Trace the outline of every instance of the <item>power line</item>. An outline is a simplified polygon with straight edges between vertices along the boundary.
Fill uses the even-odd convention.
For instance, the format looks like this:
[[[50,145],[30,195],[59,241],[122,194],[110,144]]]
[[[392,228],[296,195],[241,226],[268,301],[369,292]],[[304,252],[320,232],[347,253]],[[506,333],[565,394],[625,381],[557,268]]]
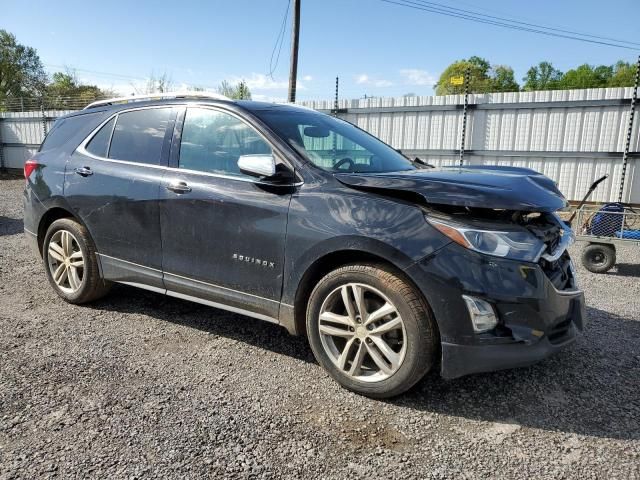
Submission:
[[[273,81],[273,74],[277,68],[284,39],[284,35],[286,27],[286,21],[288,17],[288,13],[290,8],[291,0],[288,0],[287,6],[282,22],[278,35],[271,54],[269,66],[269,73],[267,74]],[[273,60],[276,49],[276,47],[278,51],[275,62],[275,66]]]
[[[389,0],[381,0],[383,2],[443,15],[497,26],[522,31],[541,34],[554,37],[564,38],[591,43],[604,45],[633,50],[638,50],[637,48],[604,41],[592,40],[585,38],[580,38],[573,35],[564,34],[516,25],[507,22],[513,22],[507,19],[503,22],[486,18],[482,18],[476,13],[459,9],[461,13],[453,12],[450,6],[442,8],[429,6],[425,3],[433,3],[431,2],[420,3],[420,1],[402,0],[395,1]],[[538,27],[542,29],[548,27]],[[526,22],[517,22],[521,24]]]
[[[430,5],[436,8],[440,8],[453,11],[461,12],[467,14],[518,24],[526,26],[534,27],[566,34],[576,35],[586,37],[626,44],[640,46],[640,43],[608,37],[564,29],[556,27],[542,25],[540,24],[521,21],[510,18],[485,14],[475,11],[451,7],[440,3],[423,0],[415,0],[416,3]]]
[[[105,72],[98,71],[80,68],[75,67],[70,65],[64,65],[44,64],[44,66],[54,69],[68,69],[81,72],[95,74],[93,75],[101,76],[117,78],[123,80],[139,80],[146,81],[147,79],[143,77],[139,77],[121,74]]]
[[[477,14],[469,13],[471,14],[457,13],[446,9],[431,7],[422,3],[418,3],[408,0],[400,0],[396,1],[390,0],[380,0],[382,2],[443,15],[490,25],[498,26],[515,30],[541,34],[543,35],[580,41],[589,43],[609,46],[636,51],[640,50],[634,47],[609,42],[577,37],[573,35],[567,35],[559,33],[521,26],[503,22],[486,19],[477,16]]]

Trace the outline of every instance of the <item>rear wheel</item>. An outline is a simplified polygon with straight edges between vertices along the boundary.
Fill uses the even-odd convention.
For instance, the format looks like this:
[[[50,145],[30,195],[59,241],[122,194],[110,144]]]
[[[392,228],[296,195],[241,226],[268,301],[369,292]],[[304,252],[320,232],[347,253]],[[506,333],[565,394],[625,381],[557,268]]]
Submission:
[[[318,362],[345,388],[370,397],[385,398],[400,394],[409,389],[427,373],[433,364],[437,349],[437,331],[430,311],[418,291],[394,271],[374,265],[349,265],[331,272],[320,281],[311,294],[307,311],[307,330],[311,347]]]
[[[616,264],[616,251],[613,245],[593,243],[584,248],[582,255],[582,263],[585,268],[591,272],[596,273],[604,273],[611,269]]]
[[[85,227],[71,219],[65,218],[57,220],[51,224],[46,234],[43,246],[43,258],[48,279],[57,294],[68,302],[76,304],[85,303],[99,298],[107,294],[111,285],[100,277],[94,245]]]

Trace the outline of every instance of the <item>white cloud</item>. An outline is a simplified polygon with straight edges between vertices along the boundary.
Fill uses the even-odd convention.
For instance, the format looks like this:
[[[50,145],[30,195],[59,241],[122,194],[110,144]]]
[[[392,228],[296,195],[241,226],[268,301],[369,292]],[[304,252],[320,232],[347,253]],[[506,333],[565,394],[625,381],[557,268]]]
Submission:
[[[252,73],[250,77],[244,79],[250,89],[261,90],[273,90],[286,89],[288,86],[288,82],[283,80],[284,81],[279,81],[271,78],[264,74],[260,74]],[[243,80],[241,78],[236,81]]]
[[[388,87],[393,85],[393,82],[383,79],[373,79],[366,74],[361,74],[356,76],[355,80],[357,84],[363,85],[367,85],[375,87]]]
[[[288,87],[288,80],[275,78],[275,80],[264,74],[253,73],[243,76],[237,75],[227,77],[227,81],[232,84],[236,84],[244,80],[252,93],[252,98],[256,100],[273,101],[285,101]],[[119,81],[111,82],[91,76],[83,76],[79,78],[82,83],[95,85],[104,90],[112,91],[118,96],[127,96],[145,91],[148,83],[149,79],[142,79],[127,81]],[[181,81],[172,81],[170,91],[187,91],[196,86],[203,87],[200,84]],[[302,91],[307,90],[306,83],[312,81],[312,76],[306,74],[297,83],[297,90]],[[214,92],[216,88],[215,86],[206,86],[204,90]]]
[[[80,78],[80,82],[84,84],[95,85],[102,90],[115,92],[114,93],[119,96],[128,96],[144,90],[147,84],[147,80],[137,80],[129,82],[113,83],[91,80],[93,79]]]
[[[356,83],[359,84],[367,84],[369,81],[369,76],[365,74],[361,74],[356,77]]]
[[[376,87],[389,87],[393,85],[393,82],[386,80],[375,80],[372,84]]]
[[[431,75],[428,71],[424,70],[416,69],[401,69],[400,72],[401,76],[405,78],[405,83],[410,85],[427,86],[431,86],[435,85],[436,81],[435,77]]]
[[[287,90],[288,86],[288,80],[280,80],[274,79],[264,74],[253,73],[249,76],[235,76],[227,80],[231,83],[234,84],[244,80],[251,91]],[[307,88],[302,81],[297,81],[297,90],[304,90]],[[311,77],[309,75],[302,78],[303,81],[310,81]]]

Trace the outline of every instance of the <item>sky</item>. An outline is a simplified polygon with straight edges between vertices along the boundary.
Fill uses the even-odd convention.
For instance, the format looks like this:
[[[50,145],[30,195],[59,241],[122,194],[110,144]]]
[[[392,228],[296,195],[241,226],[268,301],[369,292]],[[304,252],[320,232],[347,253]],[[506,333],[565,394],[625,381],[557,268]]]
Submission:
[[[73,69],[80,80],[115,90],[121,94],[135,93],[150,75],[167,74],[176,89],[194,85],[213,90],[222,80],[247,82],[255,99],[285,100],[288,79],[291,29],[291,8],[287,21],[278,64],[270,77],[270,62],[289,0],[183,0],[179,2],[111,0],[107,2],[88,2],[84,0],[0,0],[0,28],[14,33],[20,43],[36,48],[48,73]],[[612,64],[621,59],[634,63],[640,50],[629,50],[545,36],[467,21],[409,8],[378,0],[302,0],[298,79],[298,100],[331,99],[334,95],[336,75],[340,77],[340,97],[423,95],[433,95],[433,85],[442,71],[453,61],[475,55],[488,59],[491,63],[511,65],[519,82],[530,66],[546,59],[563,71],[581,64]],[[439,3],[493,15],[596,35],[640,42],[640,25],[637,21],[639,0],[529,0],[433,0]]]

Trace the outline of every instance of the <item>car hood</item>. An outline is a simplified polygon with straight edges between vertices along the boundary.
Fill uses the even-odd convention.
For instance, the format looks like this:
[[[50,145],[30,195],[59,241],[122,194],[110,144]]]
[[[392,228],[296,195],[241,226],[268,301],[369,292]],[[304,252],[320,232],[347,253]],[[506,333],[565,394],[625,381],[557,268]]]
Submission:
[[[429,203],[468,207],[543,212],[552,212],[567,206],[567,201],[551,179],[531,169],[499,166],[465,166],[422,169],[396,172],[376,173],[342,173],[334,175],[340,182],[353,188],[371,190],[383,194],[387,191],[394,195],[410,192],[421,196]]]

